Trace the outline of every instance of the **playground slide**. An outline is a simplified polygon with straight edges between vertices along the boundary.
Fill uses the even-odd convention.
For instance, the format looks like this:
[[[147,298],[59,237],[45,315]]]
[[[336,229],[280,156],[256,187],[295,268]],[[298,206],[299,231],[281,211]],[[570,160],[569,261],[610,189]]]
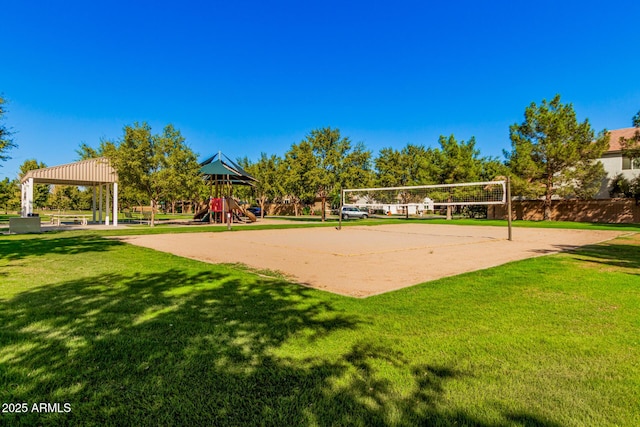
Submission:
[[[244,209],[243,210],[244,215],[248,217],[251,221],[251,222],[255,222],[257,221],[257,217],[251,212],[248,211]]]
[[[194,220],[203,219],[206,215],[208,212],[208,207],[206,207],[196,213],[193,218]]]
[[[243,215],[249,218],[251,222],[256,222],[257,220],[256,216],[252,213],[239,206],[234,199],[230,198],[227,198],[227,203],[230,209],[233,210],[238,210],[243,213]]]
[[[249,218],[251,222],[256,222],[257,220],[256,216],[251,212],[248,211],[244,209],[241,209],[244,215],[248,217]]]

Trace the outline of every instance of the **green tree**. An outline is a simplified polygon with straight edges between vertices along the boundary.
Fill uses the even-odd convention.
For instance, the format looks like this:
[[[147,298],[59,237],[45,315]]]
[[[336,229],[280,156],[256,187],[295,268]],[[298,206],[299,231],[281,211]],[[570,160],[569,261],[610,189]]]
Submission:
[[[83,142],[76,151],[79,161],[86,160],[100,157],[102,156],[101,149],[103,147],[96,149],[90,146]]]
[[[376,172],[376,185],[382,187],[389,187],[419,185],[426,185],[434,183],[436,173],[434,161],[434,151],[421,145],[407,144],[403,149],[399,151],[390,147],[381,149],[379,154],[374,161]]]
[[[281,165],[280,170],[284,195],[294,204],[294,215],[299,216],[301,204],[309,204],[314,202],[316,195],[312,178],[312,172],[315,167],[315,160],[311,144],[306,140],[292,146],[290,150],[285,153],[285,157]]]
[[[505,152],[510,169],[515,176],[514,187],[516,194],[535,198],[544,197],[544,219],[549,220],[551,212],[551,201],[554,195],[566,195],[571,194],[586,197],[595,195],[592,184],[596,180],[600,180],[605,176],[602,165],[593,166],[608,146],[608,135],[602,131],[596,140],[588,119],[581,123],[578,122],[572,104],[561,104],[560,95],[556,95],[549,103],[544,99],[540,105],[533,103],[525,109],[525,120],[519,124],[513,124],[510,128],[512,152]]]
[[[479,156],[480,152],[475,147],[475,139],[473,136],[468,142],[462,141],[458,142],[452,133],[448,138],[444,136],[439,137],[440,150],[436,150],[437,180],[438,184],[449,184],[480,181],[483,171],[483,161]]]
[[[117,148],[117,143],[104,139],[100,143],[96,149],[83,142],[75,151],[78,156],[77,160],[82,161],[102,157],[114,158]],[[135,206],[142,206],[150,203],[149,199],[145,194],[141,193],[136,189],[119,182],[118,199],[120,207],[130,209]],[[86,188],[81,190],[80,203],[81,206],[87,206],[86,209],[91,207],[93,195],[93,188]]]
[[[640,176],[637,176],[631,180],[630,183],[630,189],[631,197],[635,198],[636,205],[640,205]]]
[[[261,217],[264,217],[266,203],[274,200],[283,194],[284,190],[280,174],[282,159],[275,155],[267,156],[267,153],[261,153],[260,159],[256,163],[252,163],[245,159],[240,165],[257,180],[252,190],[256,199],[261,209]]]
[[[4,118],[6,111],[5,107],[6,101],[2,95],[0,95],[0,161],[5,161],[10,158],[6,153],[9,149],[17,147],[12,138],[12,132],[1,122]]]
[[[172,125],[169,125],[164,128],[163,133],[159,138],[159,144],[164,147],[166,159],[165,173],[166,185],[166,194],[165,199],[171,207],[171,212],[175,214],[175,206],[178,201],[190,200],[197,192],[202,180],[201,176],[199,172],[200,166],[197,160],[197,155],[189,148],[184,143],[185,140],[178,130],[174,129]]]
[[[609,194],[611,198],[633,198],[636,200],[636,204],[640,203],[640,175],[630,180],[625,177],[621,172],[612,179],[609,190]]]
[[[83,201],[83,194],[77,186],[61,185],[55,185],[50,195],[49,202],[52,208],[60,210],[74,210],[87,209],[88,207]]]
[[[128,185],[119,178],[118,196],[119,206],[130,209],[137,206],[142,206],[150,204],[150,199],[146,194],[140,191],[137,187]],[[89,146],[87,151],[81,146],[79,150],[76,150],[80,157],[85,159],[92,158],[94,152],[99,157],[107,157],[111,162],[114,168],[113,161],[118,155],[118,149],[119,141],[101,140],[98,148],[94,149]]]
[[[326,201],[334,193],[338,192],[339,188],[339,178],[343,159],[347,154],[350,149],[350,142],[348,138],[342,138],[338,129],[327,128],[312,130],[305,140],[311,147],[312,152],[314,156],[314,163],[313,167],[310,171],[310,177],[311,185],[315,192],[316,196],[321,199],[321,209],[322,221],[326,220]]]
[[[15,180],[11,181],[7,178],[3,179],[5,180],[0,181],[0,207],[2,207],[6,215],[9,210],[15,207],[16,203],[16,198],[19,202],[19,188]]]
[[[483,174],[485,160],[479,157],[480,152],[475,146],[475,137],[471,137],[469,141],[462,141],[458,142],[453,134],[448,137],[441,135],[439,139],[440,148],[434,151],[434,162],[436,166],[437,183],[442,184],[453,184],[480,181]],[[446,197],[449,202],[452,202],[451,197],[455,197],[457,192],[464,191],[458,188],[454,188],[452,193],[448,192],[443,192],[442,197]],[[449,205],[447,207],[447,218],[451,218],[454,211],[461,208]],[[471,209],[477,212],[477,208],[472,208],[466,207],[465,210]]]
[[[481,159],[482,163],[482,170],[480,178],[481,181],[489,181],[505,179],[506,176],[509,175],[509,169],[505,163],[498,158],[489,156],[490,157],[484,157]]]
[[[33,197],[34,197],[33,203],[35,208],[42,208],[47,206],[50,194],[50,185],[44,184],[35,184],[34,189]],[[19,173],[20,181],[29,171],[48,167],[43,163],[39,162],[35,159],[27,159],[19,168]]]
[[[11,198],[12,188],[11,181],[7,178],[3,179],[5,180],[0,181],[0,206],[4,207],[5,214],[8,213],[8,203]]]
[[[632,197],[631,183],[622,173],[618,173],[617,175],[612,178],[609,190],[609,196],[612,198],[623,198]]]
[[[409,144],[399,151],[392,148],[383,148],[375,160],[376,176],[376,185],[380,187],[398,187],[433,184],[437,178],[438,172],[436,161],[437,153],[431,149],[427,149],[421,145]],[[374,196],[378,201],[390,203],[397,203],[396,194],[383,192]],[[407,191],[401,191],[398,195],[401,203],[419,202],[416,196]],[[408,208],[406,214],[408,218]]]
[[[151,203],[152,211],[150,225],[154,225],[155,217],[155,212],[160,202],[175,194],[179,188],[189,187],[195,176],[199,176],[199,167],[195,155],[184,143],[184,137],[170,124],[166,126],[161,134],[153,135],[150,126],[146,123],[136,123],[132,126],[125,126],[123,138],[117,144],[106,141],[102,143],[102,153],[107,156],[118,173],[119,181],[123,187],[128,188],[131,197],[146,198]]]
[[[376,176],[372,166],[373,163],[371,151],[367,150],[362,142],[356,144],[344,159],[342,170],[339,179],[339,184],[340,188],[366,188],[374,186]],[[341,193],[335,192],[332,199],[332,207],[338,207],[340,204]]]
[[[329,127],[314,130],[299,144],[302,150],[310,151],[309,167],[304,173],[304,181],[313,195],[313,198],[317,197],[321,199],[322,211],[322,221],[325,221],[327,200],[332,200],[339,198],[341,189],[345,184],[356,185],[369,178],[367,172],[371,170],[370,152],[365,149],[363,144],[357,144],[353,147],[349,138],[341,136],[340,130]]]
[[[386,147],[381,149],[378,155],[374,160],[376,173],[376,186],[383,187],[391,187],[407,185],[408,179],[408,174],[405,173],[404,160],[400,151],[390,147]]]

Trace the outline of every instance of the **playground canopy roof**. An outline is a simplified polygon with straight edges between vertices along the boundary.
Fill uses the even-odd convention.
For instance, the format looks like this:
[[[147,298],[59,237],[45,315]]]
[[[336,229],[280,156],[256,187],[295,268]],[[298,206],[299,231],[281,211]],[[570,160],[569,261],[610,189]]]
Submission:
[[[32,178],[34,183],[51,184],[82,186],[92,186],[100,184],[113,183],[118,182],[118,177],[116,172],[110,164],[107,158],[102,157],[100,158],[90,159],[73,163],[28,171],[20,181],[23,183]]]
[[[220,152],[200,163],[200,173],[206,176],[208,180],[220,182],[231,183],[235,185],[246,185],[253,186],[257,180],[239,166],[225,155]]]

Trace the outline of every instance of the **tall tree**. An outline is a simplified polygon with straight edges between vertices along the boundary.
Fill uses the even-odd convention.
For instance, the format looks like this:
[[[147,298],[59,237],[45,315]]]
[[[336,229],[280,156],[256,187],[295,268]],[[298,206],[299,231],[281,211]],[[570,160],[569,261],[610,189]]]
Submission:
[[[483,171],[483,160],[479,156],[480,152],[475,147],[475,137],[471,137],[469,141],[462,141],[458,142],[453,134],[448,137],[441,135],[439,138],[440,149],[435,150],[435,160],[437,175],[437,182],[440,184],[452,184],[479,181]],[[459,208],[447,204],[447,218],[451,220],[453,212]],[[447,192],[445,193],[448,200],[459,190],[453,189],[454,194]]]
[[[78,156],[78,160],[86,160],[96,158],[102,155],[100,149],[96,149],[83,142],[76,151]]]
[[[12,138],[12,132],[1,122],[4,118],[6,111],[5,107],[6,101],[2,95],[0,95],[0,161],[7,161],[10,157],[6,153],[9,149],[17,147]]]
[[[376,173],[376,185],[382,187],[397,187],[419,185],[426,185],[434,183],[437,178],[436,152],[431,149],[427,149],[422,145],[408,144],[399,151],[392,148],[383,148],[375,160]],[[419,202],[412,193],[403,191],[399,193],[400,203],[405,204],[413,202]],[[398,203],[391,194],[383,192],[374,196],[381,201],[391,203]],[[408,219],[408,208],[405,212]]]
[[[342,169],[339,178],[339,187],[343,189],[346,188],[361,188],[372,187],[375,183],[375,174],[372,168],[373,161],[371,151],[367,150],[364,144],[361,142],[356,144],[350,152],[345,156]],[[339,206],[341,195],[336,191],[333,198],[332,204]]]
[[[342,138],[338,129],[327,128],[313,130],[307,137],[306,141],[311,147],[314,157],[314,166],[310,172],[311,184],[317,195],[321,200],[321,211],[322,221],[326,220],[326,201],[331,195],[339,190],[339,178],[343,159],[347,154],[350,149],[350,142],[348,138]]]
[[[507,166],[504,162],[499,159],[495,157],[490,156],[488,157],[484,157],[481,159],[482,163],[482,170],[480,178],[481,181],[485,181],[500,180],[509,175],[509,170]]]
[[[202,181],[199,171],[200,167],[195,153],[184,144],[185,140],[178,130],[174,129],[172,125],[169,125],[164,128],[163,132],[159,137],[158,143],[164,148],[166,155],[166,160],[165,173],[167,189],[165,195],[166,200],[171,206],[171,213],[175,212],[175,204],[177,201],[190,200],[197,191]]]
[[[316,194],[312,177],[313,170],[315,167],[315,160],[311,144],[308,141],[304,140],[299,143],[291,146],[290,150],[285,153],[285,157],[280,168],[280,175],[282,179],[283,190],[286,195],[294,204],[294,214],[298,216],[301,204],[310,204],[315,200]]]
[[[104,142],[102,151],[111,161],[118,174],[120,183],[138,196],[147,198],[151,202],[152,211],[150,225],[154,225],[155,217],[155,212],[160,202],[171,196],[180,187],[188,187],[191,180],[200,173],[195,154],[184,144],[184,139],[178,130],[174,129],[172,125],[167,125],[161,134],[155,135],[151,134],[151,127],[146,123],[136,123],[132,126],[125,126],[123,138],[117,143]]]
[[[119,206],[130,209],[135,206],[141,206],[150,204],[149,196],[140,191],[136,186],[131,186],[119,179],[118,196]],[[76,152],[83,159],[93,158],[94,154],[98,157],[105,157],[109,158],[114,168],[113,159],[117,158],[119,141],[112,141],[105,139],[100,141],[99,147],[95,149],[88,147],[88,151],[81,146]]]
[[[245,159],[240,165],[257,180],[253,189],[255,197],[261,209],[261,217],[264,217],[266,203],[273,200],[282,194],[284,190],[280,174],[282,159],[275,155],[267,156],[267,153],[261,153],[261,157],[256,163],[252,163]]]
[[[483,161],[479,156],[480,152],[475,147],[475,138],[472,136],[468,142],[462,141],[458,142],[452,133],[448,138],[444,136],[439,137],[440,150],[436,150],[437,178],[437,182],[441,184],[447,184],[471,182],[480,180],[483,170]]]
[[[16,197],[16,193],[19,191],[17,185],[15,181],[10,181],[9,178],[5,178],[4,180],[0,181],[0,208],[4,208],[3,209],[6,215],[9,209],[12,205]]]
[[[363,144],[357,144],[353,147],[349,137],[342,137],[339,129],[333,129],[329,127],[314,130],[299,144],[311,150],[312,157],[311,168],[306,171],[305,177],[315,197],[321,198],[322,212],[322,221],[326,220],[326,207],[327,201],[339,197],[341,187],[347,182],[353,183],[358,181],[358,177],[366,177],[366,171],[370,169],[370,152],[366,151]],[[364,169],[362,172],[355,173],[356,168]]]
[[[383,187],[407,186],[416,185],[426,185],[434,183],[436,175],[434,159],[434,151],[426,148],[422,145],[408,144],[399,151],[390,147],[381,149],[379,155],[375,160],[376,178],[376,185]]]
[[[390,147],[386,147],[381,149],[378,155],[374,160],[376,173],[376,185],[380,187],[390,187],[407,185],[408,179],[408,175],[405,173],[403,165],[403,157],[400,151]]]
[[[561,104],[560,95],[556,95],[549,103],[544,99],[540,105],[532,103],[526,108],[524,122],[510,126],[511,152],[505,152],[512,172],[519,179],[514,182],[514,189],[522,195],[532,197],[544,197],[544,219],[549,220],[551,213],[551,200],[554,195],[566,195],[570,193],[584,197],[596,195],[591,185],[594,179],[600,180],[605,176],[602,164],[597,160],[608,147],[608,135],[602,131],[596,140],[588,119],[581,123],[578,122],[572,104]]]

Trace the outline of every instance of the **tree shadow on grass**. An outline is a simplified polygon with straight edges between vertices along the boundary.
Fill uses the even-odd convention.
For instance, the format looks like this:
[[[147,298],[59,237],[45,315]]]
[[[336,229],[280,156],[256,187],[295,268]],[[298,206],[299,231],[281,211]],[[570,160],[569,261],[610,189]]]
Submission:
[[[171,269],[155,273],[126,275],[112,274],[67,281],[18,294],[0,305],[0,361],[0,401],[5,402],[26,402],[71,403],[71,413],[1,414],[8,425],[219,425],[224,426],[281,425],[363,425],[490,425],[465,414],[444,412],[438,409],[446,381],[465,375],[447,366],[414,366],[398,351],[363,338],[333,356],[313,355],[301,357],[293,351],[279,356],[278,350],[292,340],[313,343],[339,331],[355,330],[365,321],[335,308],[330,301],[319,297],[320,293],[275,280],[225,273],[226,269],[194,271]],[[379,372],[379,364],[410,370],[415,392],[403,397],[394,392],[392,382]],[[534,421],[534,416],[520,415]]]
[[[548,249],[535,249],[529,250],[529,252],[539,254],[551,254],[561,252],[563,252],[572,251],[579,247],[575,245],[572,245],[554,244],[556,245],[552,245],[552,248]]]
[[[633,244],[621,243],[625,240],[617,240],[595,245],[584,246],[573,251],[577,259],[589,263],[594,263],[633,270],[637,272],[640,267],[640,244]]]
[[[530,414],[518,412],[514,412],[506,414],[506,418],[514,424],[518,426],[529,427],[560,427],[563,425],[539,417],[533,416]]]
[[[106,251],[115,246],[123,244],[115,240],[104,239],[94,235],[88,235],[84,234],[79,236],[56,237],[50,236],[26,236],[22,235],[17,238],[0,239],[0,260],[14,261],[22,259],[29,256],[41,256],[51,254],[69,255],[87,252],[101,252]]]

